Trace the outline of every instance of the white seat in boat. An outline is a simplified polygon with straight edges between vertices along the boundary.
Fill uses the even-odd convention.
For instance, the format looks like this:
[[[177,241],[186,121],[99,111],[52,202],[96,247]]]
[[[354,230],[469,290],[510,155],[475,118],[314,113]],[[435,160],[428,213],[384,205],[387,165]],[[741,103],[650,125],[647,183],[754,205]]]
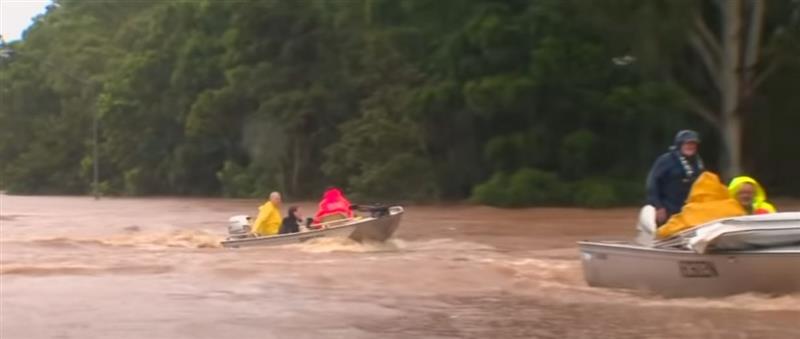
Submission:
[[[637,223],[638,235],[637,234],[636,242],[642,245],[649,246],[653,244],[657,230],[656,213],[655,207],[651,205],[646,205],[641,209]]]

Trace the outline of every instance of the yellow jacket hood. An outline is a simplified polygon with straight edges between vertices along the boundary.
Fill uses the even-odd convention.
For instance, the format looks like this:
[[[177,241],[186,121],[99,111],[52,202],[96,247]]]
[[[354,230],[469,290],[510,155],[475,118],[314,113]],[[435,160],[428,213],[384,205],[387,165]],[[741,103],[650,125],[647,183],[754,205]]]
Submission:
[[[750,177],[746,176],[740,176],[733,179],[730,183],[728,187],[729,192],[732,196],[736,196],[742,188],[742,185],[747,183],[752,184],[755,188],[756,192],[755,193],[754,202],[763,202],[767,200],[767,195],[765,189],[754,179]]]
[[[753,201],[751,213],[756,214],[776,213],[776,208],[767,201],[767,195],[765,189],[753,178],[745,176],[741,176],[733,179],[729,185],[728,188],[731,197],[735,197],[739,192],[744,184],[749,183],[755,187],[755,195]]]

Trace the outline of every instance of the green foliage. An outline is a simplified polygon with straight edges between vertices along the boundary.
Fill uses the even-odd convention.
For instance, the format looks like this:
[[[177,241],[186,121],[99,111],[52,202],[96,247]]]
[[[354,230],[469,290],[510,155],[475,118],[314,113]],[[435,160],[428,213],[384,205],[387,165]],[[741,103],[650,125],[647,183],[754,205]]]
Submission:
[[[148,187],[147,182],[149,178],[146,177],[146,172],[139,168],[134,168],[124,172],[123,177],[124,193],[130,195],[140,195],[147,192],[140,191],[142,187]]]
[[[335,184],[364,199],[397,200],[473,199],[483,203],[502,206],[569,204],[597,207],[640,202],[642,186],[641,178],[678,129],[690,127],[709,135],[702,151],[713,170],[718,149],[711,126],[690,112],[691,101],[673,80],[692,84],[692,90],[714,101],[717,94],[702,76],[697,61],[686,57],[687,29],[700,1],[611,0],[596,4],[578,0],[407,0],[187,1],[173,0],[119,3],[63,0],[35,23],[23,41],[9,44],[16,54],[0,63],[0,187],[14,193],[87,193],[92,179],[92,119],[99,116],[100,187],[105,194],[185,194],[253,197],[278,189],[295,198],[315,197],[326,185]],[[780,61],[781,70],[768,77],[752,104],[759,117],[748,122],[745,135],[754,172],[773,191],[785,194],[800,192],[798,157],[792,157],[798,108],[792,86],[799,73],[796,55],[800,47],[800,26],[792,14],[799,11],[796,0],[774,0],[767,6],[767,28],[781,27],[784,33],[769,41],[769,51],[762,58]],[[611,61],[627,53],[638,61],[622,66]]]
[[[268,187],[275,187],[274,180],[269,180],[269,172],[258,166],[254,166],[242,167],[235,163],[229,161],[224,164],[222,169],[217,173],[217,177],[221,183],[223,195],[227,197],[263,197],[269,194]]]
[[[433,180],[431,162],[426,158],[407,153],[401,153],[389,156],[387,162],[367,167],[358,175],[353,175],[348,183],[351,190],[355,192],[354,196],[364,199],[374,199],[395,201],[399,200],[422,201],[430,201],[438,199],[438,189]]]
[[[533,92],[535,87],[531,79],[512,75],[503,74],[491,77],[486,77],[465,83],[464,92],[468,107],[484,114],[490,114],[493,112],[514,112],[524,108],[530,103],[526,99],[529,93]]]
[[[515,205],[514,200],[510,193],[508,188],[509,184],[509,176],[503,172],[497,172],[486,182],[478,185],[473,189],[472,200],[478,203],[503,207],[510,207]]]
[[[335,182],[365,198],[378,199],[422,200],[434,200],[439,197],[432,170],[433,166],[421,147],[415,122],[409,121],[396,121],[386,116],[385,113],[372,111],[362,117],[344,124],[340,128],[341,140],[326,150],[327,160],[323,167],[324,172]]]
[[[597,208],[641,203],[644,192],[642,183],[644,180],[613,179],[605,178],[590,178],[581,180],[573,184],[572,193],[572,203],[576,205]]]
[[[593,180],[585,180],[575,184],[573,190],[573,202],[577,205],[591,207],[607,207],[612,206],[618,202],[618,197],[613,186],[605,182]]]
[[[588,130],[582,129],[566,135],[562,141],[559,155],[561,172],[566,176],[572,178],[578,178],[583,177],[590,173],[591,170],[590,165],[597,163],[593,157],[597,156],[596,144],[598,143],[598,139],[594,133]]]
[[[473,200],[480,203],[505,207],[516,207],[532,205],[541,205],[565,203],[569,189],[555,174],[531,168],[523,168],[510,175],[502,172],[494,174],[488,182],[476,186],[473,193]]]
[[[641,184],[643,180],[630,180],[602,178],[591,178],[573,182],[563,180],[556,175],[552,173],[530,168],[523,168],[510,175],[503,172],[495,173],[490,180],[475,187],[472,197],[473,201],[494,206],[507,207],[562,205],[571,205],[595,208],[616,206],[636,203],[642,200],[643,190]]]

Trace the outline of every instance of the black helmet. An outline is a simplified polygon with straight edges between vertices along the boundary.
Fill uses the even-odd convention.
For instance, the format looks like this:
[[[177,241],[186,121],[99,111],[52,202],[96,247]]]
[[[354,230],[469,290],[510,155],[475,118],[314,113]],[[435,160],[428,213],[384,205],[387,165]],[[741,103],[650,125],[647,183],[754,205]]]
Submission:
[[[679,148],[685,143],[689,142],[693,142],[700,143],[701,141],[699,133],[695,131],[691,130],[681,130],[676,134],[674,142],[674,146]]]

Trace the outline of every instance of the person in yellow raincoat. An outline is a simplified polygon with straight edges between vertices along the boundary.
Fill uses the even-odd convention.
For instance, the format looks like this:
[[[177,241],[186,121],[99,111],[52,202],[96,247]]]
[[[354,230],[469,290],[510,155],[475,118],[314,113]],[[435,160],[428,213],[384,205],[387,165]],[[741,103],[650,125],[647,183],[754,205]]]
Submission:
[[[680,213],[672,216],[666,224],[658,228],[657,233],[658,238],[667,238],[681,231],[716,220],[731,217],[746,215],[746,211],[738,201],[731,196],[726,186],[722,183],[717,175],[710,172],[703,172],[692,186],[687,200]]]
[[[282,222],[282,218],[280,210],[282,199],[280,193],[276,192],[272,192],[268,201],[259,207],[259,213],[257,218],[253,224],[253,233],[258,236],[262,236],[278,234],[280,226]]]
[[[767,194],[763,187],[753,178],[745,176],[741,176],[733,179],[730,183],[728,187],[731,196],[741,204],[748,214],[765,214],[776,213],[775,207],[767,201]]]

